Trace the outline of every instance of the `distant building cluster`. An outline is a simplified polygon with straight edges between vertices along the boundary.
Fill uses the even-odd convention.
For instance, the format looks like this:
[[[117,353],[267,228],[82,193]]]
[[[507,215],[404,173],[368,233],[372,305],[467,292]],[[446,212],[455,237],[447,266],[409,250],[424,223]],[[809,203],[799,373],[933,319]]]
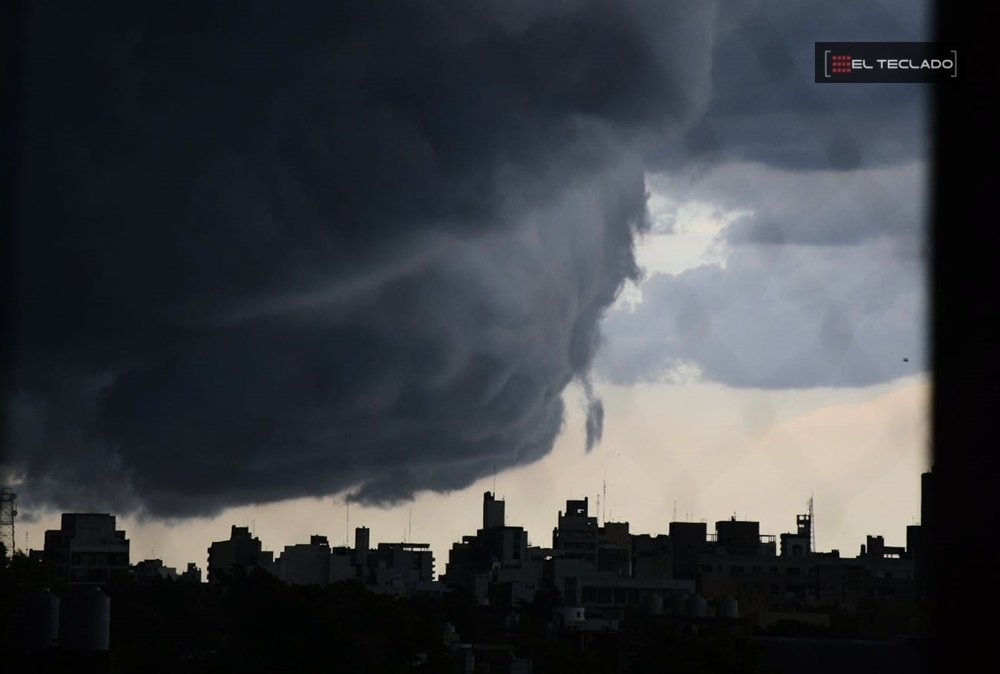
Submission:
[[[920,525],[907,526],[905,547],[886,545],[883,536],[868,536],[857,557],[842,557],[839,551],[819,552],[813,549],[812,513],[797,515],[795,532],[762,536],[758,522],[732,519],[715,522],[715,531],[710,533],[705,522],[670,522],[666,534],[632,534],[626,521],[601,523],[589,513],[588,499],[568,501],[553,530],[551,548],[528,546],[524,528],[505,525],[504,503],[489,491],[484,494],[482,528],[453,545],[442,581],[449,589],[472,594],[480,603],[514,611],[520,601],[531,601],[542,587],[558,594],[556,621],[568,629],[613,630],[629,609],[692,618],[735,618],[743,616],[762,629],[785,619],[829,628],[832,613],[854,614],[861,608],[898,616],[910,615],[927,586],[926,534]],[[931,474],[922,478],[923,517],[929,517]]]
[[[321,585],[352,580],[371,590],[401,596],[458,592],[516,622],[518,611],[544,591],[554,599],[554,621],[564,629],[613,630],[631,609],[666,616],[745,618],[761,629],[786,619],[828,627],[832,613],[853,614],[873,607],[903,615],[927,594],[927,533],[920,525],[907,526],[905,546],[887,545],[882,536],[868,536],[856,557],[814,550],[813,513],[797,515],[795,531],[763,536],[758,521],[719,520],[710,533],[706,522],[669,522],[666,534],[632,534],[628,522],[600,522],[590,512],[588,499],[566,501],[565,510],[558,513],[550,547],[530,546],[525,528],[506,524],[505,502],[489,491],[483,495],[481,528],[452,545],[444,575],[435,580],[435,560],[428,544],[407,542],[371,544],[369,528],[356,527],[353,546],[331,546],[326,536],[312,535],[309,542],[286,546],[276,558],[247,527],[232,526],[229,539],[212,543],[208,549],[207,581],[212,584],[260,569],[291,585]],[[181,573],[156,558],[129,565],[129,541],[109,513],[63,513],[60,529],[46,531],[44,550],[30,552],[30,557],[47,563],[54,577],[70,585],[100,586],[128,574],[142,582],[161,580],[202,582],[202,571],[192,562]],[[933,502],[931,473],[922,475],[922,519],[929,521]]]
[[[264,551],[260,539],[253,537],[247,527],[232,526],[230,540],[213,542],[208,550],[208,579],[210,583],[218,582],[229,576],[245,574],[255,569],[261,569],[292,585],[323,585],[340,581],[356,580],[373,591],[404,595],[415,593],[439,593],[445,588],[434,580],[434,559],[428,543],[380,543],[373,549],[370,544],[370,530],[366,527],[355,528],[355,544],[353,548],[345,546],[331,547],[326,536],[312,535],[308,543],[287,546],[276,559],[271,551]]]

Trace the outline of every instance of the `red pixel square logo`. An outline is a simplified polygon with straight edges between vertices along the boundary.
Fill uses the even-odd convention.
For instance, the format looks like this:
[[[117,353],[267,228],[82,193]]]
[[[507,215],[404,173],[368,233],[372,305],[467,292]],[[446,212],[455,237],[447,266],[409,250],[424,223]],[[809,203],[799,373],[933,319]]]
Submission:
[[[836,74],[848,74],[852,72],[852,60],[850,55],[839,55],[835,54],[831,56],[831,73]]]

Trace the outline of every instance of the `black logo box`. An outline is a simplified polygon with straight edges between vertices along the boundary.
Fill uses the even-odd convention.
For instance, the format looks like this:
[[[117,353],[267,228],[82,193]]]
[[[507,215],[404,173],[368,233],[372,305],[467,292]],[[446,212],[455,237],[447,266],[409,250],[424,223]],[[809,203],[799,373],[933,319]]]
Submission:
[[[961,80],[963,71],[962,54],[957,45],[932,42],[816,42],[815,47],[815,83],[915,83],[956,82]],[[925,63],[939,67],[920,69],[906,67],[911,64],[919,66]]]

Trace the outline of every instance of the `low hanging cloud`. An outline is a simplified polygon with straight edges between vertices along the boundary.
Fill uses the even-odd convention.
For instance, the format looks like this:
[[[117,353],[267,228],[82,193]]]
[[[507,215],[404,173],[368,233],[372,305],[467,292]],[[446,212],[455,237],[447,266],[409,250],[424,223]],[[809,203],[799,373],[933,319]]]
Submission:
[[[24,25],[22,158],[17,244],[13,389],[6,403],[12,430],[4,469],[18,480],[25,507],[104,508],[170,517],[211,514],[227,506],[349,491],[362,503],[390,504],[427,490],[459,489],[495,469],[532,462],[549,452],[563,422],[562,390],[575,378],[586,382],[598,341],[598,322],[626,280],[637,278],[632,239],[647,226],[644,166],[637,142],[674,133],[695,119],[707,102],[714,10],[712,3],[608,2],[453,2],[418,3],[347,2],[264,9],[256,5],[125,3],[117,8],[30,3]],[[599,400],[589,396],[588,447],[599,440],[603,415]]]

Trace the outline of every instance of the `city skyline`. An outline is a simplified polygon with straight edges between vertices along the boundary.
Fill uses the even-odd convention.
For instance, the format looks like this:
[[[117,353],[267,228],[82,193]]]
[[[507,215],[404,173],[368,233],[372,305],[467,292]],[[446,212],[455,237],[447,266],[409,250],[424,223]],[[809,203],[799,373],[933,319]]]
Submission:
[[[793,651],[827,642],[841,658],[865,644],[862,666],[876,672],[885,656],[908,670],[919,667],[928,644],[933,571],[928,554],[935,542],[935,528],[906,526],[905,545],[893,545],[881,535],[867,535],[857,555],[819,549],[815,541],[813,503],[779,534],[762,533],[759,522],[733,516],[713,523],[671,520],[665,532],[638,533],[626,522],[600,521],[588,498],[565,500],[548,544],[530,545],[523,527],[506,517],[506,502],[485,491],[477,528],[452,544],[445,561],[435,559],[427,543],[375,541],[369,527],[357,526],[349,545],[333,545],[324,534],[274,551],[247,527],[231,525],[228,539],[211,541],[204,570],[192,562],[181,572],[156,558],[129,564],[130,539],[113,514],[63,513],[59,529],[46,531],[44,550],[0,564],[14,599],[13,656],[72,666],[90,660],[101,672],[147,660],[210,663],[258,660],[259,638],[243,644],[247,634],[266,635],[271,661],[311,661],[321,667],[347,658],[371,662],[375,653],[363,647],[335,654],[327,647],[339,621],[348,619],[351,643],[388,618],[387,647],[423,671],[475,671],[484,660],[501,672],[564,671],[577,659],[596,671],[618,668],[708,646],[721,660],[735,660],[750,668],[763,659],[797,670],[785,657]],[[920,475],[921,516],[936,524],[937,480],[932,472]],[[165,642],[150,637],[165,628],[172,636]]]
[[[414,522],[412,505],[404,505],[390,512],[352,507],[349,521],[346,506],[324,498],[312,504],[316,511],[329,510],[331,518],[291,519],[278,508],[275,516],[257,521],[251,508],[243,518],[225,513],[207,522],[181,520],[164,533],[158,524],[155,529],[126,517],[117,517],[133,542],[131,564],[146,559],[161,559],[166,566],[182,569],[191,561],[204,568],[207,558],[204,550],[208,541],[222,540],[232,526],[248,527],[276,557],[284,547],[303,543],[315,534],[325,536],[332,547],[353,544],[354,527],[367,526],[372,532],[372,542],[429,542],[438,564],[436,572],[439,577],[451,546],[474,528],[483,491],[495,492],[505,504],[508,524],[525,527],[530,545],[547,548],[556,511],[569,499],[589,499],[593,514],[602,522],[629,522],[633,533],[664,534],[670,521],[717,522],[734,516],[741,520],[761,521],[762,533],[777,534],[788,530],[794,514],[805,512],[806,500],[796,500],[793,493],[765,510],[767,517],[755,517],[753,506],[742,507],[733,499],[725,505],[708,506],[703,514],[683,508],[683,501],[669,503],[670,511],[629,510],[627,506],[607,508],[609,503],[629,503],[625,497],[616,495],[616,484],[605,479],[591,491],[578,486],[565,495],[553,490],[547,499],[554,507],[532,511],[517,499],[530,500],[530,494],[522,490],[504,491],[505,477],[484,479],[458,494],[437,496],[438,511],[429,515],[439,526],[427,527],[419,509]],[[920,523],[920,481],[911,479],[908,470],[896,471],[912,484],[895,486],[894,492],[912,492],[913,500],[901,500],[880,511],[865,503],[855,504],[854,515],[877,511],[880,517],[852,519],[852,525],[831,536],[829,522],[824,526],[824,503],[816,502],[817,551],[839,550],[842,556],[852,557],[868,535],[883,535],[888,544],[903,544],[907,525]],[[40,535],[32,537],[32,548],[40,549],[41,533],[46,529],[58,529],[58,513],[27,526]],[[302,504],[285,504],[287,510],[302,512]],[[669,501],[668,494],[662,494],[664,507]],[[805,495],[815,499],[815,490]],[[516,476],[505,478],[516,484]]]
[[[401,539],[372,536],[370,528],[363,523],[353,527],[344,541],[331,541],[328,536],[320,533],[310,534],[307,539],[282,546],[270,545],[257,534],[253,526],[230,525],[230,539],[213,540],[207,550],[208,556],[203,568],[197,561],[190,561],[185,565],[172,566],[161,558],[133,556],[127,529],[115,527],[118,517],[111,513],[60,513],[61,526],[46,530],[44,548],[30,551],[20,550],[33,558],[41,553],[58,574],[61,567],[70,568],[69,555],[62,552],[59,562],[50,558],[51,550],[68,550],[75,536],[81,546],[96,545],[93,549],[105,553],[113,549],[125,551],[106,564],[123,569],[128,569],[144,580],[149,580],[158,573],[170,573],[162,577],[178,580],[177,568],[186,568],[185,581],[194,576],[200,582],[218,582],[220,578],[212,577],[234,561],[220,562],[219,558],[230,559],[235,553],[237,560],[249,550],[238,552],[239,547],[223,552],[226,546],[238,541],[255,543],[254,564],[290,583],[321,584],[353,578],[353,573],[334,579],[334,570],[324,571],[322,580],[293,580],[284,576],[290,572],[281,564],[289,554],[298,554],[299,573],[303,571],[302,562],[311,559],[310,550],[320,546],[335,557],[345,551],[352,553],[351,559],[355,559],[358,550],[365,552],[399,547],[430,552],[429,562],[426,566],[426,580],[443,581],[452,589],[457,580],[446,581],[447,568],[454,563],[465,564],[464,557],[455,557],[457,550],[478,539],[499,550],[509,547],[509,542],[479,538],[493,529],[529,533],[516,521],[511,521],[506,512],[507,501],[493,491],[485,491],[482,496],[481,526],[476,534],[464,533],[452,542],[447,554],[437,556],[427,543],[413,540],[412,531],[406,531]],[[856,556],[846,549],[821,547],[815,542],[815,511],[812,497],[806,505],[807,512],[795,514],[796,527],[785,526],[778,534],[759,529],[760,522],[751,518],[737,517],[735,510],[730,518],[709,522],[705,519],[695,520],[673,516],[662,530],[640,531],[631,527],[628,519],[604,519],[601,510],[601,498],[606,492],[598,495],[594,504],[588,496],[565,500],[565,514],[571,535],[578,525],[569,524],[574,521],[591,521],[597,528],[596,533],[615,541],[622,533],[632,537],[669,537],[674,525],[693,524],[702,525],[702,543],[722,542],[723,526],[727,526],[726,538],[735,536],[734,542],[746,537],[738,532],[753,524],[754,540],[763,546],[760,551],[740,553],[736,547],[727,554],[778,554],[775,541],[781,538],[780,556],[830,556],[841,559],[863,558],[874,541],[896,556],[901,549],[910,560],[923,549],[923,539],[914,540],[912,529],[921,530],[920,524],[906,527],[901,537],[905,539],[905,545],[896,546],[888,544],[901,536],[889,537],[879,534],[867,534]],[[515,551],[518,547],[541,554],[549,555],[564,548],[572,553],[572,538],[567,542],[560,539],[559,533],[564,527],[564,509],[560,509],[549,540],[533,541],[527,536],[515,535],[514,557],[507,550],[504,564],[520,564],[521,556]],[[921,475],[919,513],[928,514],[933,506],[933,475],[929,472]],[[71,576],[69,582],[107,583],[111,577],[87,578]],[[786,549],[786,538],[800,546],[798,550]],[[664,577],[674,577],[675,568]],[[627,546],[631,552],[635,542]],[[213,554],[219,557],[213,563]],[[711,523],[715,530],[707,529]]]

